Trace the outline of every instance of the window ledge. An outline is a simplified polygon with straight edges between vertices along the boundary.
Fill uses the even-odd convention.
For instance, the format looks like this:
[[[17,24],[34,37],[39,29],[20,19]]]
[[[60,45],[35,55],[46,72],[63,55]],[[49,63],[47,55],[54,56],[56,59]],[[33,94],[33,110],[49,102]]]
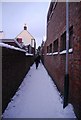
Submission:
[[[66,50],[62,50],[64,51],[60,52],[60,54],[66,54]],[[73,48],[71,48],[70,50],[69,48],[69,53],[72,53],[73,52]]]
[[[52,53],[47,53],[46,55],[50,56],[54,54]]]
[[[58,53],[59,52],[54,52],[53,55],[57,55]]]

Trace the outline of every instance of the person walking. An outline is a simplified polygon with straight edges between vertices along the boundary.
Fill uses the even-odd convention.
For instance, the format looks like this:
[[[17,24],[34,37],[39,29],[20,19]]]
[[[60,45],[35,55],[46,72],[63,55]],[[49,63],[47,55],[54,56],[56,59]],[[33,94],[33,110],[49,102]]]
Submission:
[[[37,55],[35,59],[36,69],[37,69],[40,62],[40,55]]]

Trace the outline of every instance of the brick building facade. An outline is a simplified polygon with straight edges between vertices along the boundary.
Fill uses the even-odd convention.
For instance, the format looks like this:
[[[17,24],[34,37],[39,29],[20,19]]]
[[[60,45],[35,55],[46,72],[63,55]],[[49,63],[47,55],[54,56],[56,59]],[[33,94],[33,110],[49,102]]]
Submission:
[[[65,72],[66,54],[66,3],[58,2],[51,2],[50,5],[48,12],[47,19],[47,38],[43,48],[43,56],[44,54],[43,61],[45,66],[48,71],[48,72],[51,76],[56,84],[59,90],[62,94],[63,96],[64,92],[64,82]],[[80,118],[81,118],[81,74],[80,76],[81,72],[81,2],[76,2],[74,3],[69,3],[69,36],[70,34],[69,41],[69,102],[72,103],[73,107],[77,117]]]

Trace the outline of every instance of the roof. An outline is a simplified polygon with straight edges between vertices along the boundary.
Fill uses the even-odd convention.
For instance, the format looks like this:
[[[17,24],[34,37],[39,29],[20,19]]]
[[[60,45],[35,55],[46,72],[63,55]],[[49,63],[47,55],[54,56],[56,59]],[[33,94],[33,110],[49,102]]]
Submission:
[[[16,37],[16,38],[20,37],[24,34],[28,36],[26,37],[31,37],[29,38],[34,39],[34,38],[27,30],[23,30],[23,31],[19,33]]]
[[[20,35],[19,33],[16,38],[21,37],[24,33],[26,37],[31,37],[29,38],[34,39],[34,37],[28,32],[26,24],[24,25],[24,29],[21,33],[20,31]]]
[[[0,42],[5,43],[15,43],[21,48],[23,47],[18,43],[16,39],[0,39]]]
[[[14,42],[14,39],[1,39],[3,43],[4,42]]]

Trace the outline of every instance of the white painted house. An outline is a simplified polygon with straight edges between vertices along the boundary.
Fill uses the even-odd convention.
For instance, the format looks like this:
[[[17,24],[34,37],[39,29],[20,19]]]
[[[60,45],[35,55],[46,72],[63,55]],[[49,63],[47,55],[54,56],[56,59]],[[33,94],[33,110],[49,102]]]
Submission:
[[[24,26],[24,30],[19,34],[17,35],[16,40],[18,40],[18,41],[26,46],[29,45],[32,47],[35,47],[35,38],[28,32],[26,24]]]

